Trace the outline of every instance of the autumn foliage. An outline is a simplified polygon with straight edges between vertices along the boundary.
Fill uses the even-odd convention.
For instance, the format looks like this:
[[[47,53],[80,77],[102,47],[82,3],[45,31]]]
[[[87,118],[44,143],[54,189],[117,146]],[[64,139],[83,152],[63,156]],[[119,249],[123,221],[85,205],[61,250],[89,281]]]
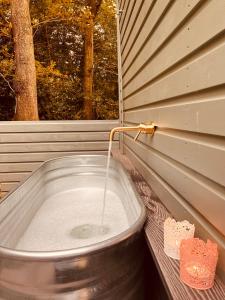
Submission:
[[[117,56],[116,41],[117,43],[115,5],[114,0],[103,0],[94,18],[90,3],[95,1],[85,0],[30,0],[30,12],[33,37],[37,83],[38,112],[40,120],[85,119],[85,113],[85,62],[86,58],[85,47],[85,38],[90,27],[90,19],[93,20],[93,82],[91,82],[91,96],[92,118],[99,119],[114,119],[118,117]],[[16,83],[15,46],[13,40],[10,4],[10,0],[0,0],[0,120],[10,120],[15,119],[16,95]]]

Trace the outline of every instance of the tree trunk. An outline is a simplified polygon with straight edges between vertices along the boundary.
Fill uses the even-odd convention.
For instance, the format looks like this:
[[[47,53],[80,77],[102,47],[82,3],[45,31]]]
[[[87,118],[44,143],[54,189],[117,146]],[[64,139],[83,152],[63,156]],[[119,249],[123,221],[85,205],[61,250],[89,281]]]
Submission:
[[[84,98],[84,118],[89,120],[94,119],[93,102],[93,65],[94,61],[93,56],[94,55],[93,50],[93,39],[94,25],[94,21],[93,17],[90,17],[89,23],[87,27],[86,25],[84,39],[84,80],[83,84]]]
[[[16,103],[15,120],[38,120],[37,92],[36,79],[36,74],[34,53],[33,38],[31,22],[29,10],[29,0],[11,0],[11,12],[12,16],[13,36],[14,41],[15,63],[16,67],[15,76],[14,87],[16,95]]]
[[[84,37],[84,80],[83,84],[84,98],[84,118],[87,119],[94,119],[95,115],[94,111],[93,92],[93,75],[94,53],[94,41],[93,43],[94,29],[95,19],[98,13],[102,0],[88,0],[88,5],[90,8],[91,15],[87,25],[86,25]]]

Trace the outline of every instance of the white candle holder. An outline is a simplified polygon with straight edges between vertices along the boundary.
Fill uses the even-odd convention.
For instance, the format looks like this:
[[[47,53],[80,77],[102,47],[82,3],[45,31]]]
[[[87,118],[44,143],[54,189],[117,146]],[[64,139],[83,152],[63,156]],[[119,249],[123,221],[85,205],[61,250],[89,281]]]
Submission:
[[[164,252],[170,257],[176,259],[180,259],[180,244],[182,240],[192,238],[194,237],[195,227],[194,225],[185,220],[181,222],[175,222],[177,221],[171,218],[167,218],[164,223]]]

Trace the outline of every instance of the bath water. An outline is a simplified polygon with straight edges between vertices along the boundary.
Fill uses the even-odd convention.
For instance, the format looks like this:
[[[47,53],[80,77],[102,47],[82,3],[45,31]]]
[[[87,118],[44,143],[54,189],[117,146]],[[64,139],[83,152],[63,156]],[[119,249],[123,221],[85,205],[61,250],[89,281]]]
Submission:
[[[106,199],[108,184],[109,170],[111,154],[112,145],[112,141],[111,140],[109,141],[108,154],[107,159],[106,174],[104,187],[103,202],[101,217],[101,227],[103,227],[104,221],[105,209],[106,203]]]
[[[107,191],[107,210],[105,211],[104,224],[99,231],[99,212],[102,208],[102,187],[98,187],[85,187],[77,188],[56,194],[46,199],[40,208],[34,216],[23,234],[17,244],[16,249],[30,251],[50,251],[77,248],[97,243],[115,236],[129,228],[127,216],[120,197],[114,192],[110,190]]]
[[[17,249],[35,251],[49,251],[83,247],[92,244],[108,239],[118,234],[129,227],[128,220],[121,200],[116,193],[112,192],[109,188],[109,172],[112,144],[111,140],[109,144],[106,169],[105,173],[104,190],[100,187],[89,187],[77,188],[61,193],[56,194],[46,200],[32,220],[27,229],[17,244]],[[106,200],[107,202],[107,211],[106,208]]]

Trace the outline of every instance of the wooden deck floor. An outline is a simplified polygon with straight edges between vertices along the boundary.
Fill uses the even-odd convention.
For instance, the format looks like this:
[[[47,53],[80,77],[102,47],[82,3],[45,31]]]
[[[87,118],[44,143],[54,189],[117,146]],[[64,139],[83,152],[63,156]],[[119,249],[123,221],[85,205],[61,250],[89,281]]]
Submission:
[[[169,216],[171,216],[164,206],[160,202],[156,195],[154,194],[149,186],[141,175],[134,167],[129,159],[125,155],[121,155],[118,151],[113,151],[113,157],[121,162],[132,178],[137,190],[147,209],[147,221],[145,225],[145,235],[148,246],[166,290],[168,294],[169,298],[176,300],[221,300],[225,299],[225,285],[217,275],[214,286],[214,287],[205,291],[199,291],[191,288],[182,283],[179,278],[179,261],[172,259],[165,255],[163,248],[163,224],[165,219]]]

